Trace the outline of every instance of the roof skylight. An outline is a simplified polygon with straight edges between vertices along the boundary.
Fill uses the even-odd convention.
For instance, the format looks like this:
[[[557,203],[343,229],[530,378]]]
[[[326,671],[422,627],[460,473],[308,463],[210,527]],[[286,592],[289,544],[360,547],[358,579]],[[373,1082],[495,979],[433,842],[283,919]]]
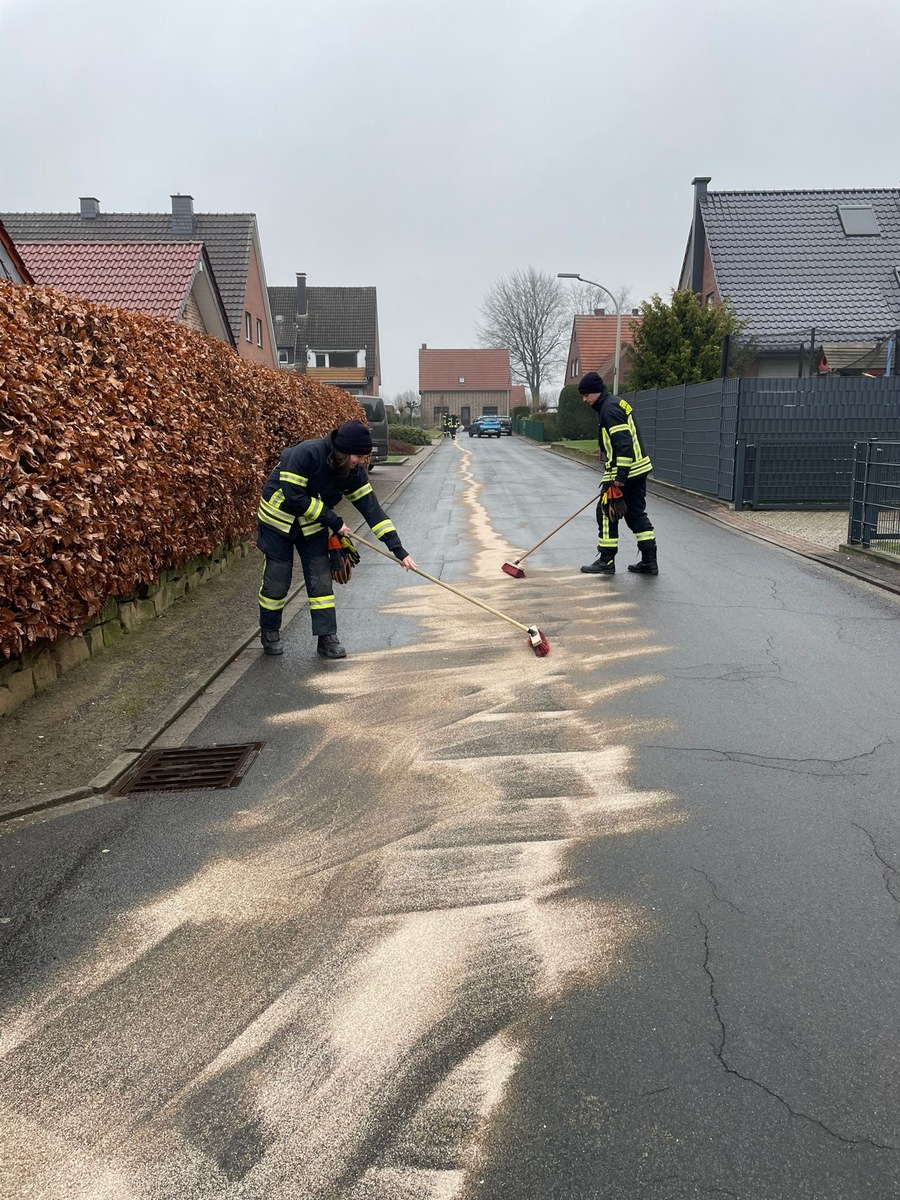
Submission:
[[[873,206],[869,204],[847,204],[838,206],[838,212],[841,220],[845,235],[850,236],[880,236],[880,232]]]

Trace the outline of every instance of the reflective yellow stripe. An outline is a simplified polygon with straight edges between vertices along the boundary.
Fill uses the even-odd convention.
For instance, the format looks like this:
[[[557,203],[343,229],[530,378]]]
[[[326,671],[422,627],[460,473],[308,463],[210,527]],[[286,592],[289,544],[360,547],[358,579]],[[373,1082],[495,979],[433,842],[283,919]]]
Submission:
[[[631,464],[635,461],[633,458],[620,455],[617,458],[617,464],[622,465],[627,464]]]
[[[285,607],[287,597],[278,600],[273,600],[266,597],[260,591],[259,596],[259,606],[268,611],[279,611]]]
[[[630,431],[630,426],[626,423],[624,424],[620,424],[609,428],[609,434],[625,431]]]
[[[320,516],[325,504],[321,499],[312,498],[302,517],[306,521],[314,521]]]
[[[258,521],[269,525],[282,533],[289,533],[292,527],[293,521],[291,514],[284,513],[261,500],[257,513]]]
[[[316,533],[322,531],[324,527],[321,523],[316,523],[314,524],[302,524],[300,527],[304,536],[311,536]]]
[[[291,472],[283,471],[279,471],[279,481],[295,484],[304,488],[308,483],[308,478]]]
[[[260,509],[264,510],[271,516],[283,519],[293,520],[293,515],[285,512],[281,509],[280,505],[268,501],[263,498],[260,502]]]
[[[372,527],[372,530],[380,540],[385,534],[392,532],[396,532],[394,525],[390,520],[385,520]]]
[[[353,502],[372,492],[372,487],[368,483],[354,492],[347,495],[347,499],[352,502]]]
[[[650,530],[634,534],[637,542],[648,541],[655,541],[655,531]]]
[[[620,409],[627,415],[629,415],[633,412],[633,408],[627,401],[619,399],[619,405]]]
[[[325,596],[308,598],[308,602],[310,610],[321,610],[335,607],[334,594]]]

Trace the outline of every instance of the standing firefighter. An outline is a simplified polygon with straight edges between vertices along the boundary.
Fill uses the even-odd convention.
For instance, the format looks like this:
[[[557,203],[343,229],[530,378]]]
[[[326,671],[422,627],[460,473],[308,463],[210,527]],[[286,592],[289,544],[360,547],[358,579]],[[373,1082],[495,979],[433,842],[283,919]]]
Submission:
[[[394,526],[379,505],[364,469],[373,445],[367,425],[351,419],[325,437],[307,440],[283,450],[279,463],[266,480],[258,510],[258,546],[267,559],[259,598],[259,621],[262,647],[266,655],[280,655],[283,651],[280,635],[283,610],[290,587],[295,547],[302,564],[314,636],[318,636],[317,652],[327,658],[340,659],[347,655],[337,636],[334,582],[347,582],[358,555],[350,540],[351,530],[331,508],[345,497],[353,503],[376,535],[408,570],[416,565],[402,545]]]
[[[642,445],[639,429],[630,403],[610,393],[598,372],[589,372],[579,381],[578,390],[582,397],[599,415],[598,454],[603,457],[605,465],[597,511],[599,555],[592,563],[580,567],[583,573],[612,575],[615,571],[615,558],[618,547],[618,524],[622,517],[635,535],[641,557],[639,562],[628,566],[629,571],[654,576],[658,574],[656,537],[646,510],[646,483],[652,464]]]

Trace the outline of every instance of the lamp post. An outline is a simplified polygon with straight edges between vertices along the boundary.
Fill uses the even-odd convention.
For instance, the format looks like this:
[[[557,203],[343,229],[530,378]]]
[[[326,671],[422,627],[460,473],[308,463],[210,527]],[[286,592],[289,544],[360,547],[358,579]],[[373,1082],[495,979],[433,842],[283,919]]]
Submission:
[[[598,289],[609,297],[615,307],[616,315],[616,339],[614,365],[614,372],[612,392],[616,394],[618,390],[621,338],[621,311],[620,304],[609,290],[595,281],[587,280],[577,273],[557,273],[557,278],[570,279],[576,279]]]

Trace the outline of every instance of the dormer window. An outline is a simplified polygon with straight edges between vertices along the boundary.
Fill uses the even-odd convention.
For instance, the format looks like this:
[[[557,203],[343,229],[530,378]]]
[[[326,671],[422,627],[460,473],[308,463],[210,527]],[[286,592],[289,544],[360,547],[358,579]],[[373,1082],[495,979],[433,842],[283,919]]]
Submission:
[[[838,211],[845,235],[849,237],[862,236],[880,236],[880,231],[873,206],[869,204],[847,204],[838,206]]]
[[[366,367],[366,349],[347,351],[322,351],[310,349],[307,354],[307,362],[309,367],[322,369],[347,368],[357,369]]]

